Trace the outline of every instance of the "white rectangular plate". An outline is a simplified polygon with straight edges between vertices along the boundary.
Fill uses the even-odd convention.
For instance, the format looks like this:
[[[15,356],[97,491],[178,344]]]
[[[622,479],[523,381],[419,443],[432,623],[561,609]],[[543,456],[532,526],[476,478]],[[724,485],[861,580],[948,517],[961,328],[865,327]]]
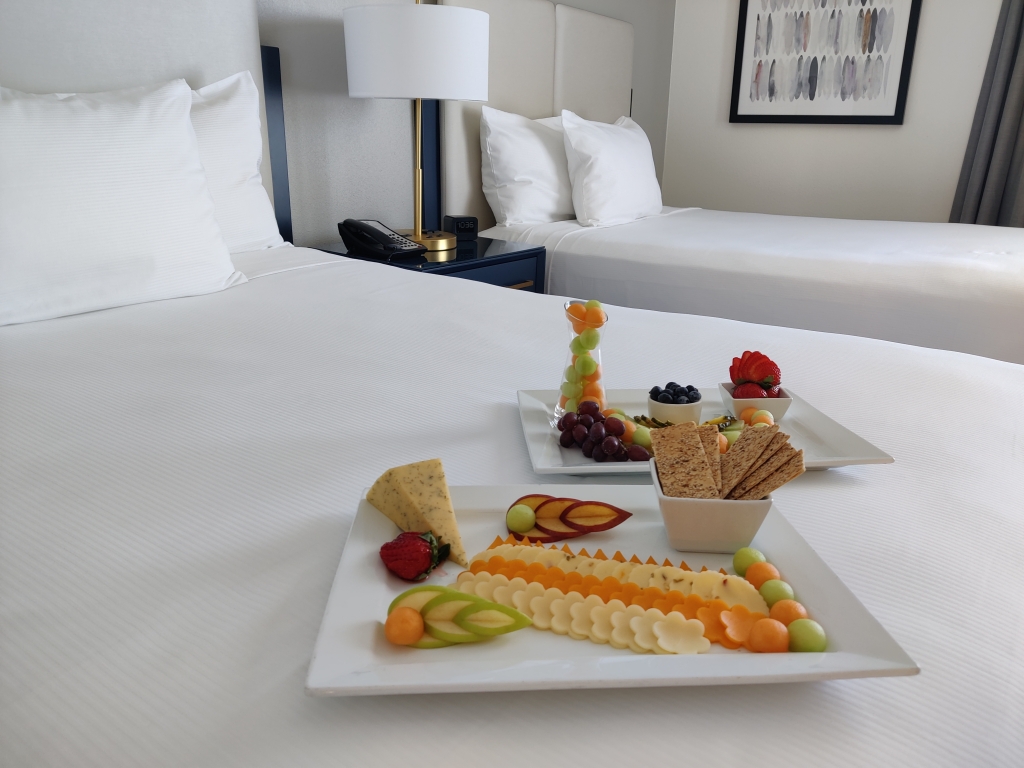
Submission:
[[[389,603],[410,585],[388,574],[378,555],[379,546],[397,535],[398,529],[363,498],[341,558],[310,665],[306,685],[307,694],[320,696],[760,683],[917,674],[917,666],[774,507],[752,544],[766,554],[829,636],[829,650],[824,653],[757,654],[726,650],[714,644],[707,654],[688,656],[641,655],[530,628],[483,643],[428,650],[395,647],[384,640],[383,623]],[[615,529],[568,542],[573,549],[598,550],[676,561],[684,557],[691,568],[731,568],[729,556],[677,553],[669,547],[652,486],[457,486],[450,488],[459,526],[469,553],[484,550],[498,534],[504,534],[504,513],[513,500],[529,493],[543,493],[608,502],[632,512],[634,516]],[[433,573],[427,583],[452,584],[461,568],[448,563]]]
[[[517,394],[525,439],[534,471],[539,474],[600,475],[649,474],[648,464],[635,462],[599,463],[587,458],[577,449],[563,449],[558,442],[558,432],[550,425],[551,416],[559,395],[558,390],[519,390]],[[779,425],[790,436],[793,447],[804,451],[805,467],[810,470],[824,469],[858,464],[893,463],[892,457],[819,411],[797,395],[792,395],[793,403]],[[648,392],[644,390],[608,390],[607,404],[623,409],[630,417],[647,413]],[[698,387],[702,395],[702,421],[727,413],[717,386]]]

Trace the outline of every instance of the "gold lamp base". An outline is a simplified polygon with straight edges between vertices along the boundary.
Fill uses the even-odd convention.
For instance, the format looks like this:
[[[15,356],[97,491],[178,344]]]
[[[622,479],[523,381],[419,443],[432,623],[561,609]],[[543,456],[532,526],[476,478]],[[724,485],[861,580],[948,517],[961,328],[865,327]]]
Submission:
[[[416,236],[412,230],[400,233],[424,246],[429,251],[447,251],[455,248],[457,244],[457,240],[456,235],[442,231],[436,231],[424,230],[420,236]]]

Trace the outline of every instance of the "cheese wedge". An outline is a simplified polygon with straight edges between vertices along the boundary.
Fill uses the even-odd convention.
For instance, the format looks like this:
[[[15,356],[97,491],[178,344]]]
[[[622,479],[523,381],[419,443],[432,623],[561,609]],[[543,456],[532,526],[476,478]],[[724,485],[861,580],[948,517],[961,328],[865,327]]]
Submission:
[[[432,531],[441,542],[450,545],[450,560],[467,568],[468,561],[458,528],[442,464],[440,459],[432,459],[390,469],[381,476],[367,494],[368,501],[405,531]]]

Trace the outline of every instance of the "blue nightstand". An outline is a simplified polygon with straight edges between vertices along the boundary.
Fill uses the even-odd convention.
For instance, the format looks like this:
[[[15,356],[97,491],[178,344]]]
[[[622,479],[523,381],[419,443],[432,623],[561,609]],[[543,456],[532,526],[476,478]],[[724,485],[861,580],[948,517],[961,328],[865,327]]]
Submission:
[[[514,289],[543,293],[546,270],[546,251],[544,247],[508,241],[479,237],[475,240],[460,242],[453,252],[431,252],[415,256],[405,256],[397,255],[387,259],[349,255],[343,242],[324,246],[316,246],[319,250],[351,258],[382,263],[401,268],[469,279]],[[443,255],[449,257],[444,261],[433,260]]]

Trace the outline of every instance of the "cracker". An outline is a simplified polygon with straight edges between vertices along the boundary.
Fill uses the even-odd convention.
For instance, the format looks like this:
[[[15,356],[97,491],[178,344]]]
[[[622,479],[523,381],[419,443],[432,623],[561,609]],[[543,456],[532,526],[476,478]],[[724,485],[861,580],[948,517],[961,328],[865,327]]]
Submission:
[[[778,424],[766,427],[745,427],[738,438],[721,459],[722,487],[720,493],[720,498],[726,498],[733,489],[754,464],[779,430]]]
[[[782,448],[778,450],[767,460],[752,468],[742,480],[730,493],[728,498],[737,499],[759,484],[789,461],[796,455],[797,451],[789,443],[784,443]],[[777,439],[782,433],[776,434]]]
[[[762,453],[747,472],[743,479],[755,471],[779,451],[790,440],[789,435],[779,431],[775,435]]]
[[[743,500],[753,500],[762,499],[783,485],[799,476],[805,472],[803,460],[803,451],[799,450],[790,460],[759,484],[738,499]]]
[[[720,491],[722,482],[721,475],[721,463],[720,459],[721,455],[719,445],[719,431],[717,425],[702,425],[697,428],[705,453],[706,458],[718,491]]]
[[[687,422],[670,427],[652,430],[652,442],[659,479],[666,496],[689,498],[718,498],[718,493],[695,422]]]

